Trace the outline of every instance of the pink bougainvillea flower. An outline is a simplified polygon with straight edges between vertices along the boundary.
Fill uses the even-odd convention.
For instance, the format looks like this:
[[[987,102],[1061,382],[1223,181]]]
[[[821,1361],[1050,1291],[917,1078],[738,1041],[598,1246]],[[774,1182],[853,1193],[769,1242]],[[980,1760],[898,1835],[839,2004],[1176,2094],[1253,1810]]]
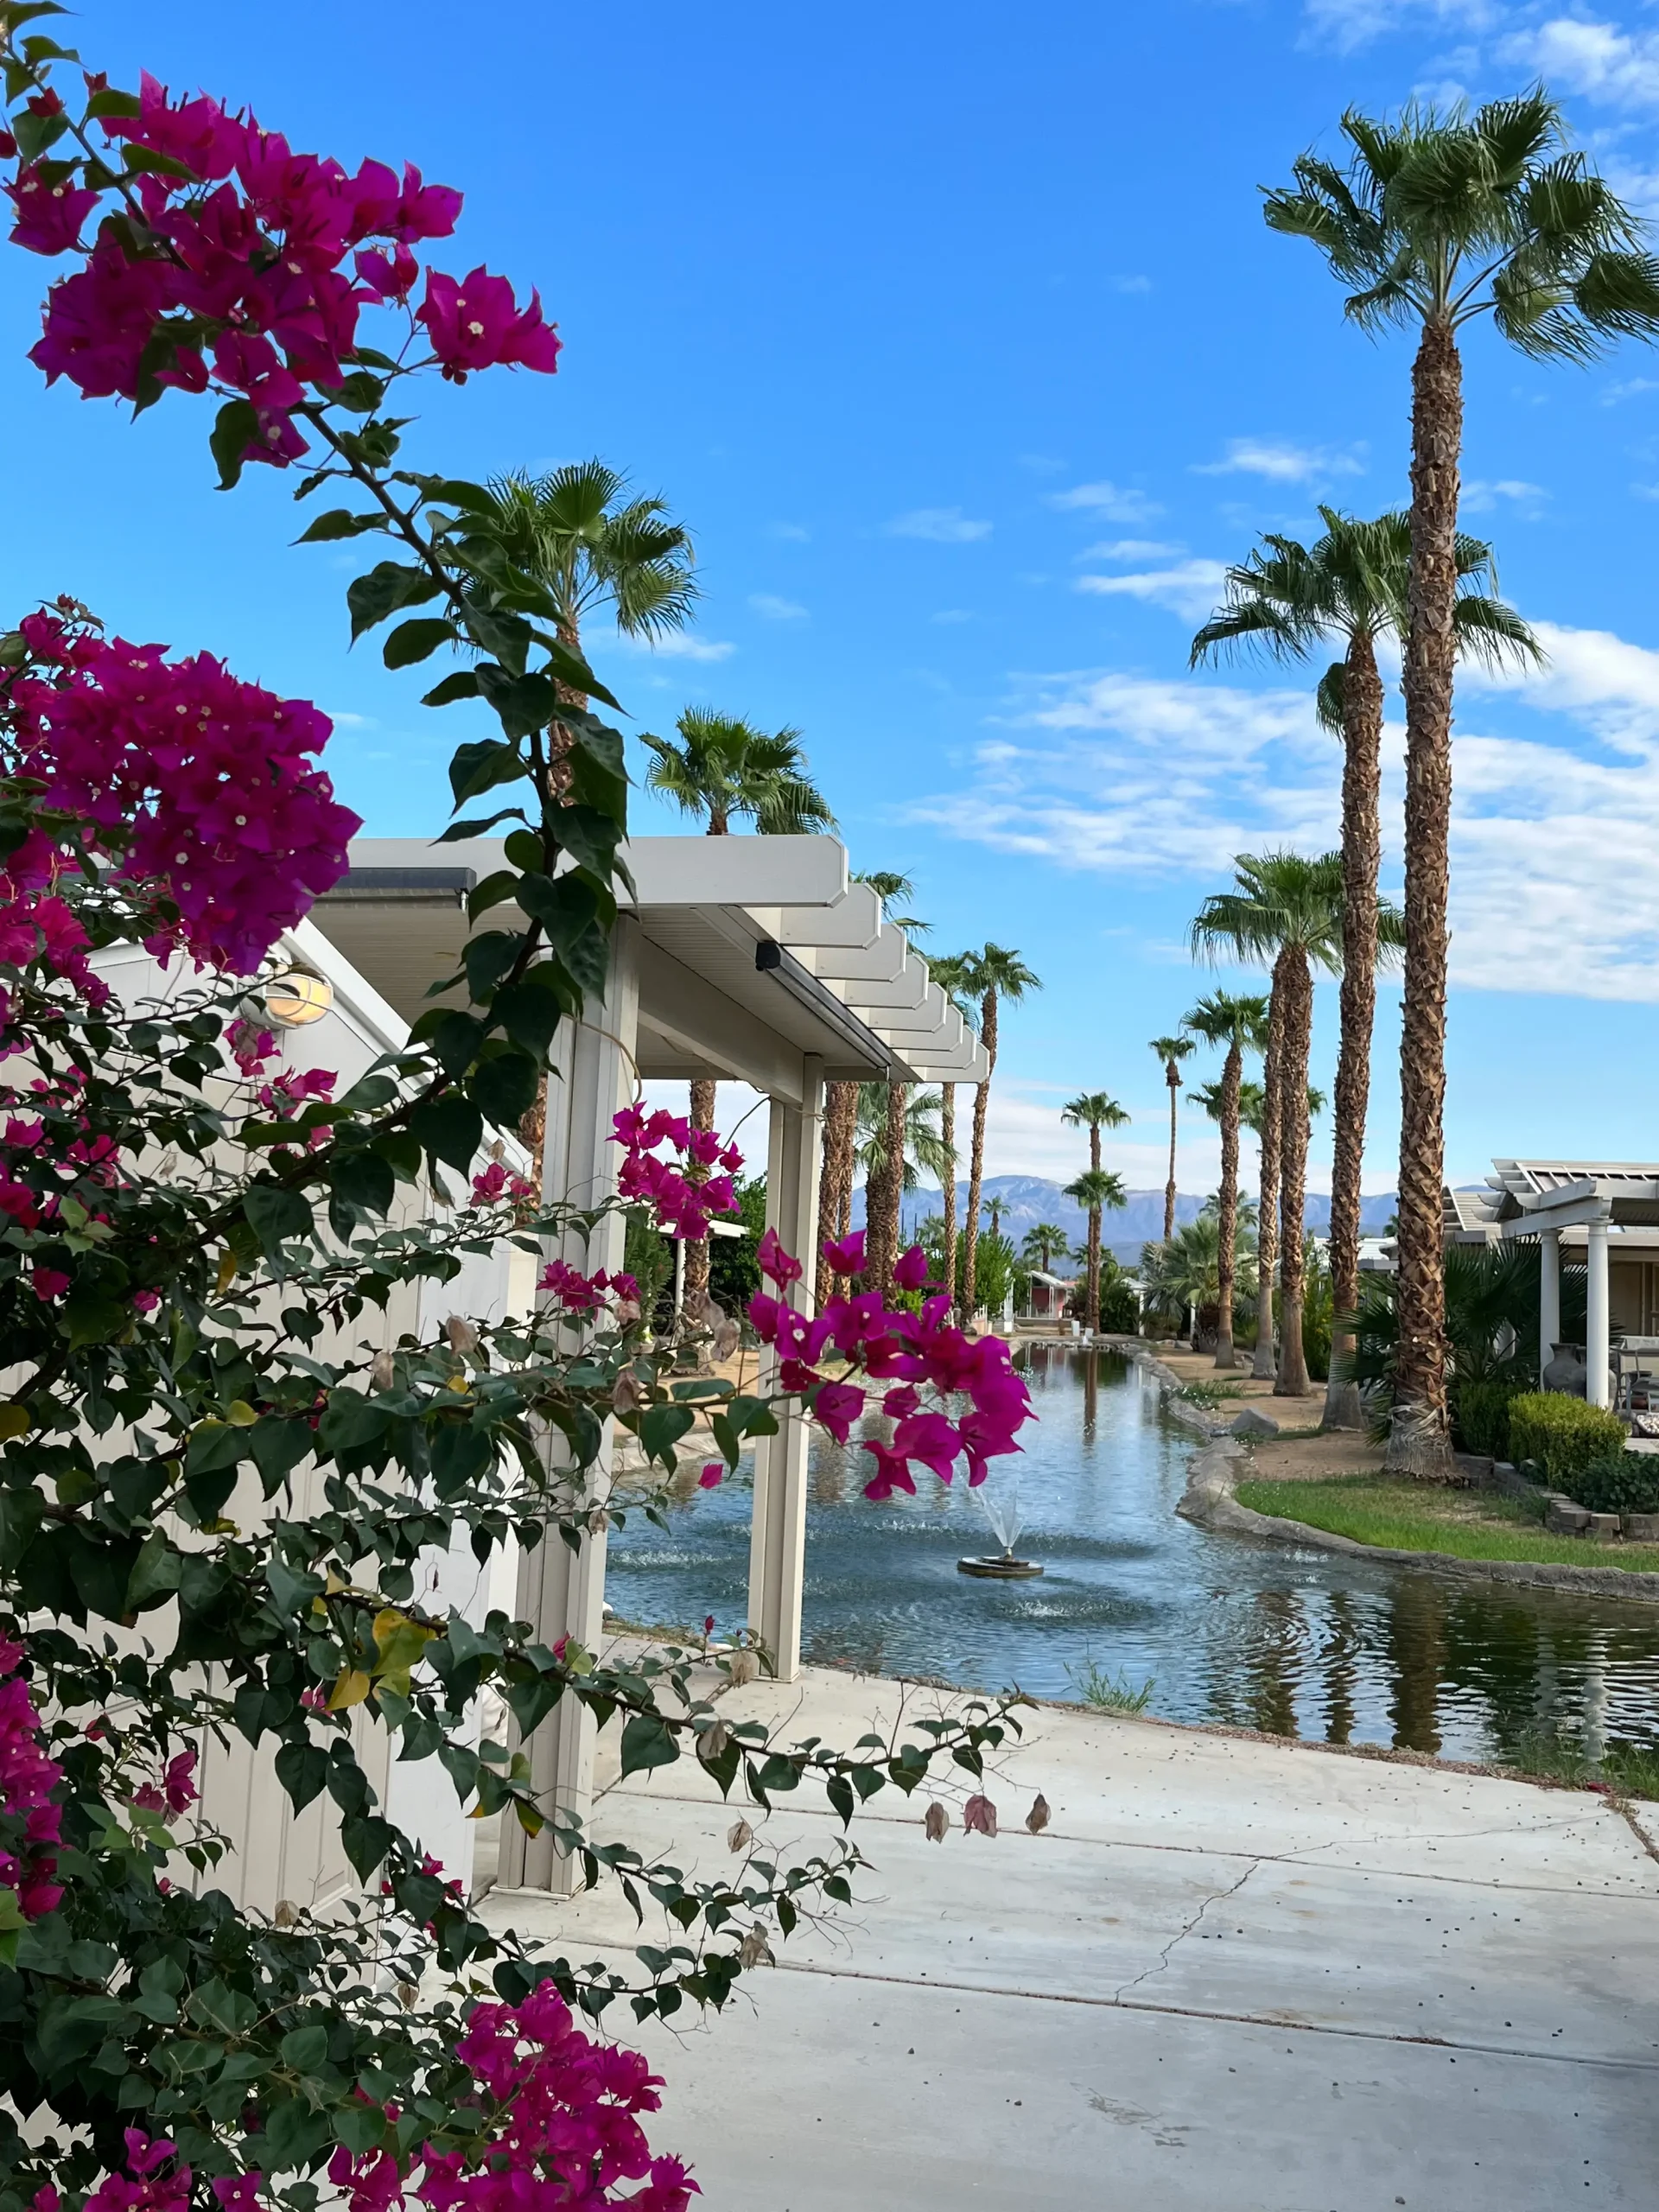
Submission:
[[[763,1236],[756,1255],[760,1271],[784,1289],[801,1280],[804,1271],[800,1262],[785,1251],[774,1229],[768,1226]]]
[[[893,1268],[893,1279],[896,1285],[904,1291],[919,1290],[927,1282],[929,1263],[925,1254],[919,1246],[912,1246],[898,1259]]]
[[[77,248],[84,220],[99,199],[98,192],[75,188],[67,179],[50,182],[39,166],[33,163],[20,169],[13,181],[3,188],[17,211],[17,219],[10,233],[12,242],[45,256],[56,256]]]
[[[724,1462],[719,1460],[704,1464],[699,1477],[699,1487],[705,1490],[718,1486],[723,1479],[725,1472]]]
[[[915,1484],[906,1459],[896,1450],[877,1440],[867,1440],[861,1448],[875,1459],[877,1471],[864,1486],[864,1495],[874,1502],[880,1502],[890,1497],[895,1489],[914,1496]]]
[[[562,342],[543,315],[538,294],[533,293],[528,308],[518,308],[510,283],[480,266],[461,280],[429,270],[417,318],[424,326],[446,378],[461,383],[472,372],[499,365],[520,365],[544,373],[555,372]]]
[[[359,282],[376,302],[404,301],[418,279],[421,266],[408,245],[399,243],[390,255],[378,249],[361,250],[354,257],[354,265]]]
[[[994,1840],[997,1834],[997,1817],[995,1804],[983,1795],[976,1795],[969,1798],[963,1808],[963,1821],[965,1832],[981,1834]]]
[[[838,1444],[844,1445],[849,1441],[852,1425],[863,1414],[866,1393],[854,1385],[835,1381],[824,1382],[817,1391],[812,1405],[813,1416]]]
[[[60,1296],[71,1287],[72,1277],[62,1271],[38,1263],[32,1268],[30,1280],[35,1296],[43,1302],[52,1301]]]
[[[832,1272],[849,1276],[861,1273],[866,1265],[865,1231],[860,1229],[837,1242],[825,1241],[821,1249]]]

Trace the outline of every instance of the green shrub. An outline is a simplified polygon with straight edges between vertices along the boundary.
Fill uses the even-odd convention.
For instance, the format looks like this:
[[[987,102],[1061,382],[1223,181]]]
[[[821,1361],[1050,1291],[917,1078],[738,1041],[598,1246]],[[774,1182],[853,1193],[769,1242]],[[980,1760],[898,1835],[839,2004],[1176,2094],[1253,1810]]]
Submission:
[[[1561,1487],[1578,1504],[1597,1513],[1647,1513],[1659,1511],[1659,1463],[1650,1455],[1621,1452],[1599,1459],[1562,1480]]]
[[[1139,1327],[1135,1294],[1126,1280],[1119,1279],[1102,1285],[1099,1326],[1103,1332],[1118,1334],[1135,1334]]]
[[[1623,1451],[1624,1427],[1611,1411],[1590,1406],[1585,1401],[1558,1392],[1527,1391],[1512,1397],[1508,1409],[1511,1456],[1517,1461],[1529,1459],[1538,1463],[1549,1486],[1570,1489],[1570,1478],[1598,1462]]]
[[[1454,1380],[1449,1397],[1453,1440],[1459,1450],[1504,1460],[1511,1459],[1510,1408],[1517,1396],[1539,1396],[1527,1380],[1510,1378]]]

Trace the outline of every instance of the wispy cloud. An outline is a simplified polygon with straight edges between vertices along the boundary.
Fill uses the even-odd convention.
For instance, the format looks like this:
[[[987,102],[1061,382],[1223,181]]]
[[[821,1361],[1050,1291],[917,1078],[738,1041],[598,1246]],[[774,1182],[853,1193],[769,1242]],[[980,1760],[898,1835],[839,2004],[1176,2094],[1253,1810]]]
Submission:
[[[990,521],[969,518],[959,506],[915,509],[895,518],[886,526],[887,535],[944,543],[962,543],[982,540],[992,535],[993,524]]]
[[[785,622],[808,619],[808,609],[803,605],[772,594],[760,593],[750,594],[747,602],[752,610],[767,620]]]
[[[1160,505],[1135,489],[1118,486],[1107,480],[1082,484],[1065,492],[1048,495],[1048,505],[1061,511],[1086,511],[1107,519],[1127,523],[1145,522],[1163,511]]]
[[[1478,30],[1489,29],[1503,16],[1503,10],[1496,0],[1307,0],[1306,14],[1310,28],[1320,41],[1335,45],[1340,52],[1352,52],[1384,35],[1422,22]]]
[[[619,632],[613,641],[621,651],[655,658],[681,658],[696,662],[713,663],[728,659],[738,650],[733,642],[705,639],[686,633],[669,633],[653,640]]]
[[[976,619],[971,611],[959,608],[949,608],[938,611],[930,618],[933,623],[943,626],[957,626],[971,622]]]
[[[1635,377],[1607,387],[1601,395],[1602,405],[1611,405],[1656,390],[1659,390],[1659,379]]]
[[[766,535],[777,540],[792,543],[810,543],[811,534],[809,529],[803,525],[791,522],[779,521],[768,525]]]
[[[1464,512],[1475,514],[1495,511],[1501,503],[1506,504],[1524,518],[1536,518],[1551,496],[1545,488],[1521,479],[1471,480],[1461,487],[1459,505]]]
[[[1149,293],[1154,288],[1152,280],[1143,274],[1127,274],[1109,280],[1110,289],[1122,295],[1141,295]]]
[[[1099,559],[1113,561],[1154,560],[1176,558],[1186,551],[1185,544],[1179,542],[1163,542],[1147,539],[1126,538],[1103,542],[1084,549],[1075,557],[1078,560]]]
[[[1205,475],[1253,474],[1279,482],[1300,484],[1340,475],[1363,474],[1363,448],[1345,452],[1331,448],[1301,447],[1289,441],[1270,438],[1246,437],[1231,440],[1223,460],[1193,466],[1192,473]]]
[[[1501,60],[1538,72],[1546,79],[1594,100],[1629,109],[1659,105],[1659,33],[1630,34],[1610,23],[1560,16],[1510,35],[1497,49]]]
[[[1452,880],[1453,976],[1461,985],[1659,1004],[1659,653],[1611,634],[1539,621],[1534,624],[1550,657],[1541,672],[1463,673],[1456,746]],[[1080,872],[1213,884],[1238,853],[1281,842],[1314,852],[1334,844],[1339,826],[1339,751],[1315,726],[1306,691],[1154,681],[1096,671],[1025,679],[963,784],[913,810],[950,835]],[[1403,788],[1403,732],[1389,725],[1384,758],[1385,880],[1397,880]],[[1483,715],[1501,696],[1539,716],[1526,735],[1491,734]]]
[[[1226,578],[1226,565],[1217,561],[1193,558],[1160,569],[1110,575],[1090,575],[1077,579],[1075,588],[1079,592],[1102,596],[1126,596],[1166,607],[1185,619],[1199,620],[1213,608]]]

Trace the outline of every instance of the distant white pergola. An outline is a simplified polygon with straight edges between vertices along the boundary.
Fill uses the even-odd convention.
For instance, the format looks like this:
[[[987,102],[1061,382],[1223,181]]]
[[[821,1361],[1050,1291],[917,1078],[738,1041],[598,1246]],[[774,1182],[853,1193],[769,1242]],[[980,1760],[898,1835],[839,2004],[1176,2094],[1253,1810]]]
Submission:
[[[1608,1405],[1611,1346],[1610,1247],[1616,1241],[1623,1257],[1659,1259],[1659,1164],[1497,1160],[1483,1189],[1444,1192],[1446,1233],[1455,1241],[1487,1243],[1536,1239],[1541,1248],[1540,1365],[1546,1363],[1560,1334],[1560,1270],[1564,1236],[1571,1249],[1583,1244],[1587,1274],[1586,1345],[1587,1401],[1593,1405]]]
[[[561,1027],[555,1042],[543,1154],[543,1192],[589,1209],[615,1193],[613,1118],[646,1079],[712,1077],[751,1084],[769,1100],[766,1223],[809,1266],[791,1296],[804,1306],[813,1278],[823,1084],[831,1079],[977,1084],[988,1074],[985,1052],[868,886],[850,880],[845,848],[830,836],[643,838],[624,848],[636,892],[618,918],[603,1001]],[[500,842],[357,839],[346,879],[313,910],[313,921],[385,998],[410,1021],[429,1004],[428,986],[456,969],[467,935],[467,894],[505,864]],[[785,1681],[799,1673],[806,1496],[807,1423],[793,1411],[757,1446],[747,1618]],[[606,1544],[602,1532],[574,1554],[563,1543],[546,1542],[524,1556],[517,1605],[543,1642],[569,1635],[592,1649],[601,1638]],[[534,1788],[585,1821],[592,1808],[594,1720],[572,1700],[559,1704],[528,1740]],[[567,1892],[571,1869],[555,1853],[550,1828],[531,1839],[514,1825],[502,1836],[501,1885]],[[586,1243],[576,1231],[546,1249],[590,1271],[622,1265],[623,1221],[612,1213]],[[523,926],[511,906],[490,908],[480,927]],[[610,1474],[608,1432],[595,1478],[601,1496]]]

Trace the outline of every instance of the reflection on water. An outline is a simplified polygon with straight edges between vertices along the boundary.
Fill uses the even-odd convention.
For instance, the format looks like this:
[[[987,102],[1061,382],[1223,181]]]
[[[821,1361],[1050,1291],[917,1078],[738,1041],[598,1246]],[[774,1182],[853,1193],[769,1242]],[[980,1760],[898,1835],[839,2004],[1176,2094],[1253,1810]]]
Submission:
[[[1391,1744],[1458,1758],[1499,1758],[1522,1738],[1560,1726],[1583,1735],[1592,1753],[1610,1741],[1659,1748],[1659,1606],[1449,1580],[1201,1531],[1174,1516],[1193,1441],[1163,1418],[1147,1379],[1115,1357],[1039,1344],[1022,1355],[1038,1416],[1019,1471],[1022,1554],[1045,1563],[1042,1580],[998,1585],[959,1575],[957,1559],[995,1548],[975,1500],[918,1472],[918,1496],[873,1504],[861,1497],[864,1454],[818,1438],[813,1445],[804,1599],[806,1656],[823,1662],[1065,1698],[1084,1662],[1154,1685],[1153,1713],[1326,1740]],[[668,1536],[637,1517],[613,1537],[607,1589],[616,1611],[632,1619],[734,1627],[745,1618],[750,1491],[743,1477],[672,1510]]]

